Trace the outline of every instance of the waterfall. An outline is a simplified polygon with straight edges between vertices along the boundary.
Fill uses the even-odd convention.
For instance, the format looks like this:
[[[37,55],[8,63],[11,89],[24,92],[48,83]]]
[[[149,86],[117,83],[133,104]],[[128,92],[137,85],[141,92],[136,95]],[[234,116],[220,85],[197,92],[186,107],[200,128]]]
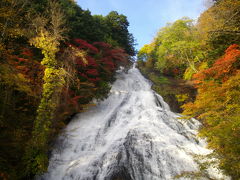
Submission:
[[[126,73],[122,70],[117,71],[117,79],[112,86],[111,92],[108,98],[100,102],[89,110],[76,116],[69,124],[57,140],[55,147],[51,154],[48,172],[36,179],[57,180],[159,180],[170,180],[185,172],[198,171],[199,167],[194,158],[194,155],[206,155],[212,152],[208,148],[207,150],[205,141],[196,136],[197,131],[201,124],[196,119],[186,120],[180,119],[181,115],[172,112],[161,96],[151,90],[151,82],[144,78],[136,67],[134,67]],[[216,179],[228,179],[228,177],[223,176],[219,170],[213,167],[207,170],[209,177]],[[179,179],[188,179],[186,176]]]

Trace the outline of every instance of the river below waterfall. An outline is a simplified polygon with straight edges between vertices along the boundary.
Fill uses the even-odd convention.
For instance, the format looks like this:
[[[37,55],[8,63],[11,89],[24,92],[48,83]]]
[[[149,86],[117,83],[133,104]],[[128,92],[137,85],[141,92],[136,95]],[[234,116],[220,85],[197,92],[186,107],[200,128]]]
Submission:
[[[170,180],[183,173],[188,172],[197,172],[199,168],[195,160],[194,155],[206,155],[212,152],[206,148],[206,142],[196,136],[200,123],[196,120],[186,120],[180,119],[180,115],[172,112],[167,104],[163,101],[162,97],[151,90],[151,82],[144,78],[136,67],[134,67],[127,72],[119,70],[117,74],[117,79],[112,86],[111,93],[108,98],[100,102],[89,110],[76,116],[69,124],[57,140],[55,147],[51,155],[49,167],[47,173],[36,179],[57,180]],[[209,178],[216,179],[229,179],[224,176],[215,168],[211,167],[207,171]],[[178,179],[191,179],[193,178],[182,177]],[[200,179],[208,179],[207,177]]]

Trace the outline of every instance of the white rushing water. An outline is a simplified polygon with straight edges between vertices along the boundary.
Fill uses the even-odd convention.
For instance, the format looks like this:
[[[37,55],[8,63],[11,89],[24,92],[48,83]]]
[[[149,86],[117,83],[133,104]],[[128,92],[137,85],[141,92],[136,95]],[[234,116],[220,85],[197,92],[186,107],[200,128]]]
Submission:
[[[134,67],[126,73],[119,71],[117,75],[117,79],[112,87],[110,96],[108,98],[86,112],[76,116],[67,127],[59,138],[53,151],[50,160],[48,172],[38,179],[55,180],[158,180],[172,180],[175,176],[185,172],[198,171],[198,165],[193,158],[193,154],[200,155],[208,155],[211,151],[206,149],[204,141],[196,137],[197,130],[201,124],[195,120],[185,120],[179,119],[180,115],[170,111],[169,106],[163,101],[162,97],[151,90],[151,83],[140,74],[139,70]],[[217,169],[211,168],[208,170],[210,178],[217,179],[226,179]],[[187,179],[187,177],[183,177],[179,179]]]

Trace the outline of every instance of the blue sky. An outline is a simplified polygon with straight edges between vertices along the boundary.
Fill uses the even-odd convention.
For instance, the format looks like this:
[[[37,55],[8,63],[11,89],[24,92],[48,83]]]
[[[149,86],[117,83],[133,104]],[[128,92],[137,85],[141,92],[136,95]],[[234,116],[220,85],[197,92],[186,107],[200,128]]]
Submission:
[[[126,15],[130,24],[129,30],[133,35],[137,41],[138,45],[136,47],[137,49],[141,48],[145,44],[150,43],[153,38],[159,29],[164,26],[169,22],[172,22],[185,16],[189,17],[193,19],[197,19],[197,18],[205,8],[204,4],[204,0],[77,0],[77,2],[84,10],[89,9],[93,15],[96,14],[107,15],[111,11],[117,11],[118,13]]]

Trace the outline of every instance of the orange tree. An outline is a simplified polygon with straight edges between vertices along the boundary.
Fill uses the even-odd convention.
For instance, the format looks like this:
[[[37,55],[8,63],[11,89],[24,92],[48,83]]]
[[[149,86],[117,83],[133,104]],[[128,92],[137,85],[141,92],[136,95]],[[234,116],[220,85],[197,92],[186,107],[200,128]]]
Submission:
[[[195,102],[183,105],[185,115],[197,117],[199,119],[203,121],[203,126],[200,132],[200,135],[207,137],[209,145],[211,148],[215,149],[219,156],[220,162],[220,167],[224,169],[227,174],[231,175],[235,179],[240,178],[240,145],[239,141],[240,135],[240,63],[240,49],[238,45],[232,45],[225,51],[225,55],[217,60],[211,67],[194,75],[196,85],[198,88],[198,93]]]

